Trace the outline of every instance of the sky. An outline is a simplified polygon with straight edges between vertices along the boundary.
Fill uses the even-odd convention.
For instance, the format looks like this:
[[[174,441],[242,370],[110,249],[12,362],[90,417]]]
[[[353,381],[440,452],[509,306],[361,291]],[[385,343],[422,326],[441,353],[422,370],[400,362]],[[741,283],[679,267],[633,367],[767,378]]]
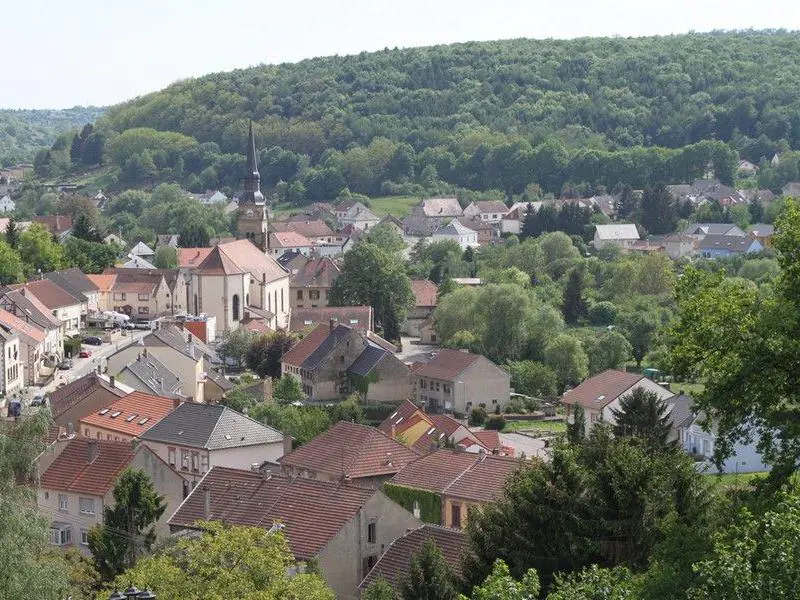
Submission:
[[[2,8],[4,58],[0,85],[0,108],[63,108],[79,105],[109,105],[162,88],[177,80],[266,63],[292,62],[317,56],[353,54],[364,51],[468,41],[519,38],[569,38],[585,36],[636,36],[725,29],[774,28],[800,30],[800,1],[776,0],[762,3],[749,0],[487,0],[260,0],[15,0]]]

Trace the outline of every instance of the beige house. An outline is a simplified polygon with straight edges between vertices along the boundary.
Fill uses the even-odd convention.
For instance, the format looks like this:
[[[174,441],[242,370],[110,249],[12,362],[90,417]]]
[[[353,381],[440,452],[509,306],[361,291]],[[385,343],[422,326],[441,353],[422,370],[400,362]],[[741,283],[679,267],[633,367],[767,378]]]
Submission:
[[[73,295],[49,279],[42,279],[28,282],[19,287],[25,290],[25,294],[34,296],[59,321],[63,337],[73,336],[79,333],[81,325],[82,303],[81,299]]]
[[[146,356],[151,355],[166,366],[181,382],[182,392],[189,399],[199,402],[205,402],[204,386],[211,367],[208,357],[210,352],[206,346],[198,341],[191,333],[173,326],[168,326],[154,331],[143,338],[136,344],[129,345],[119,350],[107,358],[107,373],[116,376],[141,355]]]
[[[488,201],[475,201],[471,203],[465,208],[463,212],[465,216],[478,218],[483,222],[496,224],[500,223],[504,215],[508,212],[508,208],[503,202],[496,200],[490,200]]]
[[[245,239],[217,245],[192,272],[189,294],[193,303],[189,312],[196,315],[203,313],[214,315],[219,332],[238,328],[244,316],[244,308],[250,308],[270,313],[269,326],[274,329],[288,327],[291,308],[289,296],[289,274],[270,256],[261,251],[249,240]]]
[[[616,245],[623,249],[631,249],[640,239],[639,233],[635,224],[610,224],[606,225],[595,225],[594,245],[597,250],[601,249],[604,245],[609,244]]]
[[[425,322],[428,321],[436,307],[438,296],[438,287],[432,282],[428,280],[411,280],[411,286],[415,299],[414,307],[409,312],[403,327],[403,332],[407,335],[414,337],[421,337],[421,329]]]
[[[275,463],[283,456],[286,448],[291,446],[291,438],[276,430],[222,405],[208,405],[185,402],[181,404],[165,416],[156,424],[139,435],[140,440],[171,467],[180,473],[187,480],[187,493],[214,466],[244,469],[267,462]]]
[[[129,443],[105,442],[77,437],[68,441],[58,456],[42,474],[37,495],[40,514],[51,521],[50,531],[51,543],[60,548],[75,547],[84,555],[89,555],[88,542],[88,532],[93,526],[102,523],[104,508],[113,505],[113,490],[116,480],[126,468],[141,469],[149,475],[159,493],[164,496],[167,508],[155,528],[160,535],[168,533],[166,522],[168,518],[178,507],[183,498],[183,479],[147,447],[140,446],[134,450]]]
[[[293,346],[281,359],[282,373],[292,375],[300,379],[304,393],[312,400],[327,400],[342,399],[356,391],[362,394],[366,402],[397,402],[410,397],[412,392],[410,371],[406,365],[395,356],[396,348],[369,330],[357,329],[335,322],[321,324]]]
[[[290,280],[290,293],[292,309],[301,308],[316,308],[328,306],[329,302],[328,296],[335,280],[340,273],[340,269],[330,257],[316,258],[295,259],[289,268],[291,273]]]
[[[421,235],[426,236],[431,234],[454,219],[463,216],[463,211],[456,197],[448,198],[434,198],[423,200],[417,205],[413,207],[411,212],[403,221],[403,226],[406,233],[412,235]]]
[[[0,401],[0,407],[4,404],[7,397],[22,390],[24,383],[23,373],[24,369],[24,360],[21,352],[19,335],[15,331],[0,322],[0,391],[4,397]]]
[[[445,412],[467,415],[473,407],[484,405],[490,413],[499,405],[501,412],[510,399],[510,374],[483,356],[460,350],[440,349],[430,362],[412,365],[415,402],[424,407],[428,413],[438,413]]]
[[[80,300],[81,304],[81,320],[84,325],[88,314],[93,314],[98,311],[99,291],[95,284],[78,268],[71,268],[65,270],[52,272],[43,274],[43,277],[50,280]]]
[[[420,526],[422,522],[380,491],[346,484],[300,478],[290,479],[280,474],[215,467],[204,478],[169,521],[170,529],[176,533],[198,529],[198,520],[220,520],[230,525],[257,525],[265,529],[280,528],[286,537],[290,550],[298,561],[315,561],[321,575],[339,600],[357,600],[359,596],[358,585],[393,541],[407,532]]]
[[[0,294],[0,307],[29,325],[38,329],[44,334],[43,351],[43,357],[53,365],[63,357],[63,348],[64,332],[59,319],[32,294],[23,287]]]
[[[22,386],[31,386],[36,384],[40,374],[45,353],[44,348],[45,333],[28,322],[22,320],[4,309],[0,309],[0,328],[15,333],[19,338],[19,353],[22,366]]]
[[[88,276],[94,284],[98,287],[100,295],[98,303],[100,311],[113,311],[126,314],[135,320],[149,320],[172,312],[173,295],[161,270],[135,269],[114,269],[105,269],[104,274]]]

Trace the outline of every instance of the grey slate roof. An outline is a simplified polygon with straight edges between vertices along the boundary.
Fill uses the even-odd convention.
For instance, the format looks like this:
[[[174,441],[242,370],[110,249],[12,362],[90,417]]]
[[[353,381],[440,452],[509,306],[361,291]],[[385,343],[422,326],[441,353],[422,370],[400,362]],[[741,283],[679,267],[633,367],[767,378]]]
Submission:
[[[726,249],[732,252],[747,252],[750,247],[755,241],[748,237],[742,237],[734,235],[714,235],[710,234],[705,236],[699,244],[700,250],[705,249],[709,250],[716,249]]]
[[[362,376],[367,376],[372,370],[389,352],[378,346],[369,344],[362,352],[351,365],[348,369],[348,372]]]
[[[690,235],[704,234],[707,235],[738,235],[743,236],[745,235],[738,226],[728,223],[695,223],[686,228],[683,233]]]
[[[279,442],[283,441],[283,434],[225,406],[191,403],[187,402],[182,404],[159,422],[140,436],[143,441],[159,442],[212,450]]]
[[[671,407],[670,413],[670,418],[672,422],[672,426],[677,429],[688,427],[695,418],[695,414],[693,410],[693,406],[694,402],[691,396],[684,394],[679,394],[666,400],[666,404]]]
[[[52,281],[74,296],[82,300],[88,300],[85,294],[99,291],[98,288],[79,268],[71,268],[61,271],[45,273],[43,277]]]
[[[139,357],[125,366],[121,373],[127,372],[136,379],[139,385],[130,381],[128,376],[124,376],[124,380],[130,385],[141,391],[146,391],[163,397],[184,397],[180,392],[182,387],[180,379],[161,362],[152,355]]]
[[[307,357],[303,363],[302,368],[308,370],[314,370],[342,340],[350,334],[352,330],[349,326],[337,325],[315,350]]]

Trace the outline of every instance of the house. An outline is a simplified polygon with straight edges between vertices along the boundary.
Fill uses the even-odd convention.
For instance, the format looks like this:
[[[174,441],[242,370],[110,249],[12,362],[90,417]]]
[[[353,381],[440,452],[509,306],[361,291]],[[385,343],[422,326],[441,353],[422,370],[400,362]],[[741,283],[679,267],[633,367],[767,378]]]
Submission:
[[[75,547],[84,555],[89,555],[88,542],[88,532],[94,526],[102,523],[105,507],[114,505],[113,489],[117,479],[126,468],[141,469],[150,476],[158,493],[164,497],[167,509],[156,525],[156,531],[162,535],[168,532],[166,520],[178,507],[182,499],[183,479],[145,446],[139,446],[134,450],[130,443],[116,442],[104,442],[77,437],[68,441],[59,455],[41,475],[37,497],[39,512],[51,521],[50,529],[51,543],[60,548]]]
[[[327,324],[321,324],[300,340],[281,358],[282,374],[291,374],[299,378],[304,392],[310,400],[327,400],[342,399],[357,390],[363,395],[365,402],[395,402],[410,397],[412,392],[411,375],[408,367],[395,356],[396,348],[369,330],[357,329],[341,323],[331,322]]]
[[[290,446],[290,439],[280,432],[222,405],[210,405],[185,402],[175,408],[154,425],[138,436],[142,444],[148,447],[188,481],[187,494],[212,467],[224,467],[248,469],[254,464],[260,465],[265,462],[274,463],[283,456],[286,447]]]
[[[179,234],[160,234],[156,236],[156,248],[163,246],[171,247],[177,249],[179,244]]]
[[[611,195],[606,194],[602,195],[595,195],[585,200],[584,205],[588,207],[594,211],[598,211],[608,217],[613,218],[616,214],[617,200],[618,199]]]
[[[329,294],[334,282],[341,272],[336,263],[330,257],[313,257],[311,258],[299,258],[293,261],[293,265],[290,269],[291,274],[289,284],[292,310],[308,307],[314,308],[321,307],[327,307]]]
[[[302,308],[293,308],[289,328],[291,332],[307,332],[321,324],[329,324],[333,321],[347,325],[354,329],[365,329],[374,332],[373,310],[371,306],[347,306],[345,307]]]
[[[100,298],[98,304],[100,312],[112,311],[128,315],[131,319],[150,320],[170,312],[171,300],[171,293],[164,277],[158,270],[136,269],[114,269],[105,269],[103,274],[86,276],[98,287]]]
[[[358,587],[362,592],[380,579],[387,581],[398,595],[404,580],[408,575],[412,558],[415,554],[419,553],[429,540],[433,541],[458,582],[461,578],[462,570],[461,554],[468,548],[468,541],[466,535],[460,530],[427,524],[411,531],[393,541]]]
[[[79,334],[81,324],[81,310],[82,300],[49,279],[40,279],[16,286],[11,286],[24,290],[26,296],[34,296],[59,322],[64,337]]]
[[[153,331],[135,343],[122,348],[107,357],[107,372],[111,375],[117,376],[133,361],[138,359],[140,354],[143,358],[152,355],[179,378],[184,393],[189,399],[199,402],[211,401],[205,398],[205,385],[207,373],[211,371],[211,362],[212,354],[210,349],[185,330],[181,330],[174,326],[167,326]]]
[[[225,203],[228,201],[228,197],[222,192],[218,190],[206,190],[205,193],[196,195],[197,200],[204,205],[212,205],[220,203]]]
[[[174,399],[136,391],[126,395],[107,406],[82,418],[79,423],[78,432],[84,438],[101,440],[130,442],[138,439],[140,435],[156,424],[176,407],[181,401]]]
[[[698,244],[699,251],[704,257],[711,258],[725,257],[735,255],[747,254],[761,251],[764,247],[757,239],[748,237],[743,237],[735,235],[714,235],[708,234]]]
[[[694,254],[696,240],[693,236],[682,234],[674,234],[665,237],[663,242],[665,250],[670,258],[677,259]]]
[[[459,220],[454,219],[448,224],[442,226],[435,231],[432,236],[432,242],[451,240],[459,244],[463,251],[470,247],[478,247],[478,233],[462,224]]]
[[[724,223],[698,223],[688,226],[681,234],[691,236],[700,243],[707,235],[735,236],[746,237],[746,233],[736,225]]]
[[[370,209],[360,202],[356,201],[346,201],[341,203],[334,208],[334,213],[337,219],[342,226],[352,225],[354,228],[365,231],[379,223],[381,219],[374,214]]]
[[[789,197],[800,198],[800,181],[792,181],[785,184],[782,189],[781,193],[783,197]]]
[[[307,256],[312,252],[313,243],[308,238],[296,232],[289,231],[285,232],[273,232],[268,235],[268,249],[272,256],[276,258],[282,255],[286,252],[298,252]]]
[[[613,224],[609,225],[596,225],[594,240],[594,247],[599,250],[606,244],[614,244],[623,249],[628,249],[632,247],[634,243],[640,240],[639,232],[634,224]]]
[[[156,268],[154,264],[142,257],[137,256],[129,253],[127,261],[121,264],[121,267],[127,269],[142,269],[155,270]]]
[[[411,213],[402,221],[406,234],[427,236],[432,234],[437,230],[454,219],[463,216],[463,211],[456,197],[449,198],[434,198],[423,200],[417,205],[413,207]]]
[[[44,334],[44,350],[43,359],[54,365],[63,358],[63,347],[64,333],[59,319],[32,294],[27,292],[26,288],[21,287],[13,290],[7,289],[0,293],[0,307],[31,326],[36,328]]]
[[[21,365],[22,386],[32,386],[36,384],[41,372],[44,358],[46,354],[44,345],[45,333],[30,323],[22,320],[4,309],[0,309],[0,329],[17,334],[19,341],[19,361]]]
[[[481,221],[489,223],[499,224],[503,217],[508,212],[508,208],[503,202],[495,200],[488,200],[484,201],[472,201],[463,211],[463,215],[471,218],[476,217]]]
[[[432,282],[428,280],[411,280],[411,286],[415,299],[415,303],[413,309],[408,313],[403,329],[403,334],[414,337],[419,337],[421,327],[431,316],[436,307],[438,295],[438,287]]]
[[[716,473],[740,473],[761,472],[769,470],[757,448],[756,441],[744,442],[737,442],[733,446],[731,455],[723,462],[721,470],[713,461],[716,448],[716,425],[712,420],[710,424],[706,413],[702,411],[697,412],[692,411],[689,416],[677,425],[680,444],[683,449],[697,460],[697,468],[705,472]]]
[[[523,464],[518,459],[482,453],[478,454],[443,448],[411,462],[388,482],[384,487],[386,493],[414,514],[418,514],[423,521],[462,530],[466,525],[469,513],[501,497],[506,479]],[[430,501],[424,502],[431,494],[437,496],[437,503],[432,507]]]
[[[97,313],[99,309],[99,299],[100,293],[98,287],[92,282],[90,278],[77,268],[71,268],[65,270],[47,273],[43,274],[43,278],[48,279],[62,288],[81,301],[81,325],[85,326],[87,315]]]
[[[306,219],[299,220],[292,220],[281,222],[272,222],[270,225],[270,231],[274,233],[283,232],[292,232],[300,235],[318,244],[331,244],[337,241],[338,237],[328,225],[325,221],[318,219]]]
[[[211,252],[214,249],[211,247],[198,247],[194,248],[176,248],[178,266],[180,270],[190,270],[200,265]]]
[[[176,375],[152,354],[140,354],[137,358],[124,366],[116,376],[117,380],[124,383],[134,389],[139,391],[169,398],[185,399],[183,392],[183,384],[177,375]]]
[[[620,399],[637,388],[656,393],[660,399],[665,400],[674,395],[671,391],[660,386],[640,373],[629,373],[613,369],[609,369],[585,380],[575,388],[567,391],[561,396],[561,402],[566,406],[566,417],[568,422],[574,422],[574,411],[576,406],[581,406],[584,412],[587,436],[594,424],[603,421],[613,425],[615,421],[612,410],[620,410]]]
[[[385,225],[392,228],[398,235],[403,236],[404,234],[403,224],[401,220],[390,214],[388,214],[379,221],[378,225]]]
[[[744,175],[752,175],[756,173],[758,169],[758,166],[751,162],[745,159],[740,160],[737,166],[737,171]]]
[[[305,478],[290,479],[280,474],[232,469],[214,466],[168,521],[173,533],[195,531],[201,528],[198,522],[204,520],[217,520],[233,526],[256,526],[268,529],[281,529],[295,560],[313,562],[338,600],[355,600],[359,598],[358,585],[377,562],[382,552],[396,539],[411,529],[419,528],[422,523],[380,491],[325,481],[316,481]]]
[[[761,245],[765,248],[772,247],[772,242],[775,231],[774,225],[769,224],[760,223],[751,225],[749,235],[754,239],[758,240]]]
[[[299,477],[376,489],[419,457],[420,455],[376,428],[345,421],[340,421],[324,432],[281,458],[280,462],[283,473],[290,478]]]
[[[149,261],[154,258],[155,252],[146,244],[142,241],[140,241],[130,250],[130,254],[136,257],[142,258]]]
[[[501,412],[510,399],[510,374],[482,355],[457,350],[441,349],[435,355],[430,362],[412,365],[415,403],[422,406],[430,413],[436,414],[444,412],[465,415],[474,407],[483,405],[491,412],[499,405]]]
[[[39,215],[34,215],[31,219],[32,223],[38,224],[46,229],[57,238],[61,239],[73,229],[72,217],[68,215],[51,215],[47,216]]]
[[[54,423],[67,429],[76,427],[81,419],[108,406],[117,400],[134,391],[134,389],[118,381],[114,378],[94,372],[92,372],[50,392],[49,400],[50,408]]]
[[[478,245],[484,245],[491,244],[496,234],[498,228],[498,224],[483,221],[478,217],[468,217],[460,217],[456,220],[463,226],[473,231],[477,234],[477,241]]]
[[[191,298],[190,312],[196,315],[206,313],[216,317],[217,327],[221,332],[237,328],[244,316],[244,309],[252,307],[264,313],[273,329],[288,326],[291,305],[289,297],[289,273],[278,264],[275,259],[261,251],[249,240],[244,239],[216,245],[202,262],[192,270],[189,294]]]
[[[517,207],[512,209],[503,216],[500,223],[500,233],[518,235],[521,233],[526,213],[525,209],[521,209]]]
[[[16,331],[7,325],[0,323],[0,394],[0,407],[4,404],[7,397],[21,391],[24,385],[24,358],[21,352],[20,337]]]
[[[12,212],[16,209],[16,205],[14,201],[10,197],[7,193],[0,198],[0,212],[6,213],[8,212]]]

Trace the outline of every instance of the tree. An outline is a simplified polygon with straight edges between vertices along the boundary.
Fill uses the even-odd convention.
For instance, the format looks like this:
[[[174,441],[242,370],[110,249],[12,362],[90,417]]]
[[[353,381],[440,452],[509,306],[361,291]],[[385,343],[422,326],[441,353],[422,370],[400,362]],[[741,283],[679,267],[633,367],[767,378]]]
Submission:
[[[509,363],[509,370],[511,374],[511,384],[516,392],[537,398],[550,400],[555,399],[557,390],[557,380],[555,371],[546,365],[535,361],[525,360]]]
[[[389,252],[401,252],[405,247],[405,243],[395,227],[387,223],[381,223],[369,229],[362,237],[361,241],[367,241],[378,245]]]
[[[570,270],[569,275],[564,291],[562,310],[566,323],[573,324],[586,314],[586,304],[583,298],[585,273],[585,268],[583,264]]]
[[[112,493],[114,500],[113,506],[105,506],[103,512],[103,522],[92,528],[89,533],[89,546],[98,570],[105,579],[112,579],[128,568],[133,567],[139,558],[150,552],[155,541],[155,523],[163,514],[167,507],[163,497],[159,495],[147,473],[141,470],[128,468],[117,479]]]
[[[281,357],[289,350],[296,340],[294,336],[285,330],[278,331],[260,336],[251,343],[247,351],[245,359],[248,367],[262,378],[270,377],[276,378],[281,376]]]
[[[368,305],[373,307],[376,323],[383,328],[384,337],[391,340],[399,339],[399,325],[403,320],[414,300],[409,278],[406,274],[402,259],[372,243],[362,242],[345,254],[344,260],[340,275],[335,280],[329,295],[330,305],[337,306]]]
[[[668,406],[655,392],[649,391],[642,387],[636,387],[631,392],[620,399],[620,409],[612,408],[611,412],[615,420],[614,434],[619,437],[631,436],[645,439],[650,448],[656,449],[675,446],[669,443],[672,425]]]
[[[19,236],[18,250],[26,273],[29,277],[39,272],[48,272],[61,269],[63,261],[63,252],[61,247],[56,243],[48,230],[35,222]]]
[[[548,343],[544,350],[544,363],[552,368],[556,375],[560,392],[568,386],[580,383],[588,374],[588,358],[580,341],[567,334],[559,334]]]
[[[371,585],[366,588],[362,594],[362,600],[398,600],[394,589],[384,578],[377,578]]]
[[[303,400],[306,396],[303,392],[300,380],[295,376],[285,372],[277,381],[273,388],[273,396],[279,403],[288,404],[296,401]]]
[[[102,273],[105,268],[113,266],[118,258],[119,245],[91,242],[71,236],[66,239],[61,247],[63,251],[63,266],[77,267],[85,273]]]
[[[232,359],[238,368],[242,368],[247,358],[248,352],[253,344],[256,340],[257,334],[248,330],[242,326],[238,328],[226,330],[217,348],[217,354],[223,360],[223,365],[227,364],[228,359]]]
[[[177,251],[174,247],[167,245],[161,245],[156,249],[153,263],[156,268],[163,269],[173,269],[178,268],[178,262]]]
[[[584,343],[589,362],[589,373],[592,375],[608,369],[621,369],[632,356],[633,349],[625,336],[616,331],[610,331],[598,338],[594,337]]]
[[[495,563],[491,573],[482,584],[472,589],[471,600],[534,600],[539,597],[540,585],[538,575],[534,569],[529,569],[525,574],[521,582],[516,580],[511,576],[508,566],[499,558]]]
[[[0,241],[0,285],[7,285],[17,283],[23,281],[23,265],[19,254],[6,242]]]
[[[13,216],[10,217],[5,230],[5,241],[12,249],[16,249],[18,244],[19,238],[19,230],[16,221]]]
[[[344,400],[338,403],[334,403],[332,406],[328,407],[331,423],[342,421],[365,424],[366,420],[364,410],[357,393],[351,395]]]
[[[626,336],[631,346],[633,356],[636,362],[637,367],[641,366],[642,361],[650,349],[654,340],[657,328],[657,324],[652,315],[639,312],[624,316],[622,326]]]
[[[183,224],[178,231],[179,235],[179,245],[184,248],[201,247],[205,247],[209,246],[210,239],[213,234],[213,230],[207,225],[197,220],[193,219]]]
[[[119,575],[112,586],[116,589],[124,589],[131,585],[151,587],[154,594],[161,598],[235,598],[239,600],[262,600],[267,598],[278,600],[334,600],[334,594],[319,575],[307,572],[291,575],[298,567],[283,533],[270,531],[260,527],[227,527],[217,522],[203,522],[202,526],[203,534],[197,537],[179,539],[173,548],[159,554],[141,559],[134,567]]]
[[[570,444],[579,444],[586,438],[586,425],[585,412],[582,406],[578,404],[574,404],[573,422],[567,424],[567,438]]]
[[[677,224],[677,210],[674,202],[669,192],[663,184],[650,188],[646,188],[642,197],[640,222],[650,234],[666,234],[675,231]]]
[[[71,235],[76,238],[91,242],[102,242],[102,237],[90,221],[89,217],[84,213],[78,215],[73,224]]]
[[[400,596],[403,600],[458,600],[458,595],[452,570],[434,541],[428,538],[420,550],[412,555],[408,574],[401,583]]]
[[[634,578],[630,570],[624,567],[606,568],[600,568],[595,564],[576,573],[572,573],[556,576],[554,590],[547,596],[547,600],[631,600],[638,597]]]

